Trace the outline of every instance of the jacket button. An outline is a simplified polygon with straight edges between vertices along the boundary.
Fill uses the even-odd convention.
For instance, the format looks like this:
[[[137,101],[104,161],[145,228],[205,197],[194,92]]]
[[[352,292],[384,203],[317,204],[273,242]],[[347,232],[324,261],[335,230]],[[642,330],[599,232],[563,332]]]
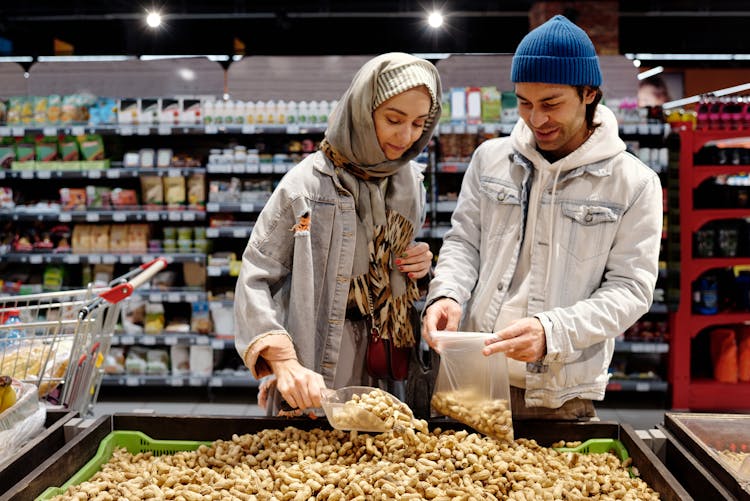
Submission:
[[[593,219],[593,215],[591,213],[587,213],[587,214],[584,219],[585,219],[586,222],[591,222]]]
[[[497,200],[501,201],[505,200],[506,196],[505,193],[499,193],[497,196]]]
[[[502,291],[504,289],[504,285],[503,282],[500,282],[497,287],[498,290]]]

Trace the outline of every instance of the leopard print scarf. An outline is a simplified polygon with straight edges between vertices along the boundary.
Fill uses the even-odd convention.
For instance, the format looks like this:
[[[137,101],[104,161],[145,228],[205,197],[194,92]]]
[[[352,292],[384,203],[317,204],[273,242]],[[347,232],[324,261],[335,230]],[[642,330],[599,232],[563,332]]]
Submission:
[[[414,237],[415,224],[403,214],[409,214],[414,217],[419,196],[413,190],[418,186],[415,182],[409,183],[409,177],[415,178],[408,164],[389,177],[372,178],[362,169],[351,164],[325,140],[321,144],[321,149],[334,166],[339,181],[354,196],[357,209],[358,223],[354,263],[347,304],[349,308],[357,308],[363,316],[372,316],[373,326],[377,328],[383,338],[391,339],[395,347],[414,347],[415,341],[410,315],[414,303],[420,296],[416,282],[392,267],[393,260],[404,252]]]

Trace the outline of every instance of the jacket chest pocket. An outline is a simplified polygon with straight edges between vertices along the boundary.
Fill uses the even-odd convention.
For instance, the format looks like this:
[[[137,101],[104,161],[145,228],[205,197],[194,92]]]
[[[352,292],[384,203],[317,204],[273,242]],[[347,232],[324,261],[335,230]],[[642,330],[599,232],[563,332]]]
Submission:
[[[501,184],[494,180],[480,179],[480,191],[483,199],[483,203],[490,210],[482,211],[482,224],[483,228],[491,228],[491,232],[493,236],[500,236],[514,230],[520,225],[521,195],[519,189]]]
[[[611,247],[621,215],[621,209],[600,205],[592,204],[563,202],[561,207],[563,218],[561,237],[561,245],[578,261],[585,261],[602,255],[608,252]]]

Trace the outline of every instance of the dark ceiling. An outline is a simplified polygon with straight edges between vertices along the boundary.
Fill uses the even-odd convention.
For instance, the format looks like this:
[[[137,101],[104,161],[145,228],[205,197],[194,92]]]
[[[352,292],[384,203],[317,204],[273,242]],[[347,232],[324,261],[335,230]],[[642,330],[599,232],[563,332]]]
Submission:
[[[165,17],[163,28],[156,30],[147,29],[143,19],[147,4],[128,0],[66,1],[36,0],[32,2],[0,0],[0,37],[12,42],[12,49],[4,55],[53,55],[53,37],[74,45],[76,54],[233,54],[235,37],[243,42],[249,55],[370,54],[394,50],[422,53],[465,52],[511,53],[529,28],[528,12],[535,2],[531,0],[473,1],[429,0],[363,1],[324,0],[314,1],[280,1],[220,0],[199,2],[168,0],[157,1]],[[750,37],[747,32],[750,16],[750,1],[657,1],[621,0],[619,10],[619,52],[692,53],[750,53]],[[442,6],[447,17],[444,29],[436,31],[426,27],[424,13],[436,3]],[[564,6],[588,4],[596,10],[598,1],[556,2]]]

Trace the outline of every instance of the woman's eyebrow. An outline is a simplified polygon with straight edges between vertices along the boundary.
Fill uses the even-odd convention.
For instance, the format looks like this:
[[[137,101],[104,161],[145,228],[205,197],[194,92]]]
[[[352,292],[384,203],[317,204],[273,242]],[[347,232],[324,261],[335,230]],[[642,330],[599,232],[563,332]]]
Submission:
[[[387,107],[386,110],[392,111],[404,116],[407,116],[407,113],[403,112],[403,111],[396,108],[391,107]],[[416,117],[419,118],[425,118],[429,117],[429,113],[427,113]]]

